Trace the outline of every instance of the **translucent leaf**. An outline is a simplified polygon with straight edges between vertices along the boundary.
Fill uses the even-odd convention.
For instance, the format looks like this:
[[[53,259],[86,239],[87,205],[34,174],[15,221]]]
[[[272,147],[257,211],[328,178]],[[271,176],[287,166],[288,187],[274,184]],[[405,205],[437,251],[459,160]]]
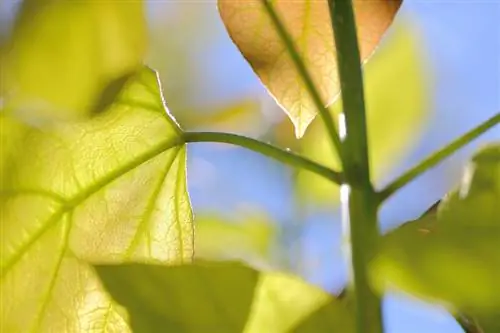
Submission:
[[[293,63],[262,4],[262,0],[218,0],[220,15],[231,38],[269,91],[283,108],[294,124],[296,136],[300,138],[317,113],[315,106]],[[307,0],[291,1],[285,0],[274,0],[272,4],[289,32],[313,79],[325,105],[330,104],[340,91],[336,68],[336,57],[329,11],[327,1]],[[374,50],[401,5],[401,1],[373,1],[355,0],[354,2],[362,59],[366,59]]]
[[[404,156],[411,144],[415,142],[418,134],[427,120],[428,111],[425,69],[420,50],[420,44],[417,34],[410,25],[405,23],[394,27],[393,33],[373,56],[364,68],[365,101],[367,113],[368,135],[370,150],[370,164],[373,168],[372,177],[377,181]],[[312,124],[308,132],[300,142],[301,148],[305,155],[325,165],[341,169],[339,160],[332,150],[332,146],[322,123],[317,122]],[[338,197],[339,190],[337,185],[307,171],[300,171],[298,181],[298,191],[305,198],[319,204],[331,205],[332,201]],[[337,119],[342,110],[342,105],[340,100],[332,106],[333,118]]]
[[[500,249],[498,245],[500,240],[500,187],[498,182],[500,175],[500,145],[495,145],[484,149],[475,156],[461,185],[458,193],[454,193],[440,204],[437,214],[432,214],[402,226],[384,237],[382,250],[374,267],[375,271],[373,275],[379,285],[393,285],[433,301],[443,302],[453,309],[463,310],[467,313],[497,313],[500,309],[500,288],[498,282],[500,278]]]
[[[346,333],[353,332],[351,315],[343,304],[317,288],[308,285],[297,278],[279,273],[264,273],[234,262],[207,262],[201,261],[191,265],[168,267],[136,264],[97,266],[96,269],[104,284],[116,301],[126,307],[130,315],[132,327],[136,333],[143,333],[163,331],[168,332],[203,333],[207,332],[230,333],[237,332],[254,333],[271,332],[275,333],[294,332],[337,332]]]
[[[146,26],[142,1],[104,1],[26,0],[22,3],[5,58],[5,71],[2,82],[8,94],[8,107],[19,115],[30,121],[37,121],[79,119],[93,112],[100,111],[108,106],[131,74],[141,67],[146,48]]]
[[[186,150],[182,141],[180,129],[171,117],[163,103],[156,73],[146,67],[128,81],[116,101],[103,113],[86,121],[75,123],[58,123],[38,128],[27,126],[3,114],[0,123],[2,143],[6,141],[7,149],[1,151],[1,228],[0,269],[1,273],[0,290],[2,328],[7,332],[128,332],[127,322],[103,290],[94,272],[83,260],[106,262],[146,261],[150,262],[177,263],[191,261],[193,249],[192,215],[185,182]]]

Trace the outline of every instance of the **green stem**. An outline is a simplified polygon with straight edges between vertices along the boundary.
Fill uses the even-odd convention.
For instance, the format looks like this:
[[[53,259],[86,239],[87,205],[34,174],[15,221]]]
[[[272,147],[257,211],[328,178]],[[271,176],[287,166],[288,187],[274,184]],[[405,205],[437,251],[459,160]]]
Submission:
[[[455,314],[455,319],[464,331],[464,333],[483,333],[482,329],[474,319],[466,316],[462,314],[457,314],[456,316]]]
[[[273,7],[271,1],[265,0],[261,0],[261,1],[265,8],[286,48],[287,51],[290,56],[312,99],[320,115],[328,133],[332,143],[338,156],[341,156],[341,143],[333,119],[325,106],[308,70],[296,48],[292,39],[288,33],[284,25]]]
[[[351,252],[351,270],[353,279],[351,287],[354,293],[356,310],[356,328],[358,333],[383,333],[381,299],[373,290],[369,282],[368,267],[374,255],[379,236],[378,223],[378,205],[377,196],[370,181],[370,168],[368,156],[368,147],[366,117],[360,56],[357,37],[354,13],[351,0],[328,0],[337,53],[337,59],[343,107],[346,124],[346,136],[342,142],[342,163],[347,182],[347,193],[340,193],[343,200],[343,216],[348,217]]]
[[[434,153],[412,168],[388,185],[381,191],[379,193],[379,197],[380,203],[384,201],[400,189],[428,170],[436,165],[464,146],[469,143],[488,130],[499,123],[500,123],[500,112],[498,113],[481,124],[452,142],[445,147]]]
[[[187,132],[183,134],[184,142],[213,142],[226,143],[243,147],[259,153],[294,167],[304,169],[321,176],[335,183],[340,184],[343,182],[343,177],[342,173],[333,170],[301,156],[297,154],[251,138],[230,133],[208,132]]]

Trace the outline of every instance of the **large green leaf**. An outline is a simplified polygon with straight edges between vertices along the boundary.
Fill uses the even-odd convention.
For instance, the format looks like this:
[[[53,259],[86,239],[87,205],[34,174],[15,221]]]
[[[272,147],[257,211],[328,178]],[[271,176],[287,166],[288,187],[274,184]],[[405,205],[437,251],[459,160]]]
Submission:
[[[55,0],[25,0],[22,4],[5,56],[5,69],[2,84],[8,95],[8,106],[19,115],[39,120],[64,119],[77,119],[104,108],[113,100],[128,76],[140,67],[146,50],[146,26],[142,1],[101,1],[83,0],[77,1]]]
[[[370,148],[370,164],[373,169],[372,176],[377,181],[406,154],[409,146],[414,143],[417,135],[425,123],[428,113],[425,69],[420,50],[422,46],[419,42],[417,33],[406,23],[395,26],[392,34],[364,67],[364,76],[365,98],[367,113],[368,137]],[[322,123],[314,122],[308,132],[300,142],[301,148],[305,155],[323,164],[341,169],[340,163],[336,155],[332,151],[332,146]],[[298,181],[298,192],[305,198],[319,204],[331,205],[333,200],[338,197],[339,189],[337,185],[307,171],[300,171]],[[332,108],[332,115],[336,120],[342,111],[342,105],[340,99]]]
[[[191,261],[193,248],[192,215],[185,182],[186,153],[181,131],[168,112],[163,102],[156,73],[145,67],[128,81],[116,101],[103,113],[86,121],[75,123],[55,123],[37,128],[25,125],[2,113],[1,138],[6,145],[0,154],[1,188],[1,233],[2,237],[0,257],[1,270],[0,291],[2,328],[7,332],[128,332],[127,323],[103,290],[94,272],[83,260],[106,262],[146,261],[150,262],[177,263]]]
[[[474,157],[458,190],[447,198],[439,205],[437,213],[428,215],[416,221],[408,223],[385,236],[380,254],[374,265],[374,277],[378,285],[394,285],[414,293],[429,300],[443,302],[455,310],[462,310],[466,313],[497,313],[500,309],[500,246],[500,145],[493,145],[482,150]]]
[[[231,38],[269,91],[283,108],[294,124],[296,136],[301,138],[318,112],[301,77],[270,19],[261,0],[217,0],[221,17]],[[288,0],[273,0],[273,6],[286,27],[314,82],[325,105],[332,103],[339,92],[339,82],[337,76],[336,56],[329,10],[327,0],[296,0],[292,2]],[[359,35],[361,58],[365,59],[370,56],[393,19],[401,4],[402,0],[382,1],[374,1],[354,0],[354,6]]]
[[[299,279],[279,273],[264,273],[235,262],[210,262],[200,261],[193,264],[174,267],[136,264],[97,266],[97,271],[107,289],[118,302],[126,307],[130,315],[132,327],[135,333],[177,332],[192,333],[206,333],[211,332],[224,333],[301,332],[305,333],[330,332],[348,333],[353,331],[351,316],[344,304],[320,290],[303,282]]]

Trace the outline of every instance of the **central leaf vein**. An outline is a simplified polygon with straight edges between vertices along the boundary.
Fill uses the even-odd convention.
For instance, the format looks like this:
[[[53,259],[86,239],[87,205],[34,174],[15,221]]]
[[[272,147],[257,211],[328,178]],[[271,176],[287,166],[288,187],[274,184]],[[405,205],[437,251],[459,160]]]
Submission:
[[[36,231],[15,253],[1,268],[1,273],[0,277],[3,278],[31,247],[35,243],[49,230],[59,222],[65,213],[69,213],[91,196],[112,182],[169,149],[182,145],[183,141],[180,136],[175,138],[170,138],[161,142],[150,150],[140,155],[121,167],[111,172],[90,186],[85,190],[75,196],[64,204],[43,223],[41,228]]]

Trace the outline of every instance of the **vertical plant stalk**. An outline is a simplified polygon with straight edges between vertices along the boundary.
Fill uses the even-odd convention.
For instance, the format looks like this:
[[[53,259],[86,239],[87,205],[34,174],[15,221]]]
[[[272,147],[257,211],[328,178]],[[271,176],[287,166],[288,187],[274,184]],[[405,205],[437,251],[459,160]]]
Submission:
[[[347,184],[341,187],[341,199],[343,198],[344,218],[348,218],[348,232],[350,240],[350,252],[352,281],[351,288],[354,293],[356,312],[356,328],[358,333],[383,333],[383,328],[380,297],[374,293],[369,283],[368,268],[374,254],[379,236],[377,213],[378,213],[378,200],[370,179],[370,170],[368,152],[367,129],[361,66],[353,6],[351,0],[328,0],[329,7],[337,54],[338,71],[340,82],[346,133],[345,137],[342,141],[342,162]]]

